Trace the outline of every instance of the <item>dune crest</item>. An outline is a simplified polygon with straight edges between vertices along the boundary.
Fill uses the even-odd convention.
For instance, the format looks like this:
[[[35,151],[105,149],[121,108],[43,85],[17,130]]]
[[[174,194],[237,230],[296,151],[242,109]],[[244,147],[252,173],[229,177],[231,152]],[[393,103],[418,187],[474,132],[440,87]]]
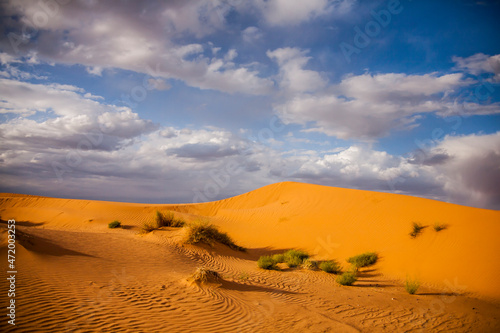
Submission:
[[[208,203],[161,205],[79,200],[4,194],[0,195],[1,236],[0,251],[2,258],[6,257],[5,220],[14,218],[20,235],[17,243],[19,272],[19,323],[16,332],[54,331],[132,331],[265,332],[301,331],[316,332],[378,332],[409,331],[418,329],[486,332],[499,330],[500,287],[496,281],[500,271],[500,243],[496,240],[500,230],[500,212],[467,207],[408,196],[289,182],[270,185],[232,198]],[[349,267],[346,258],[365,252],[377,252],[379,259],[375,266],[362,269],[354,286],[344,287],[335,282],[335,275],[281,264],[282,271],[267,271],[257,267],[258,256],[278,253],[291,248],[306,250],[316,260],[337,260],[345,270]],[[202,219],[214,224],[248,251],[237,251],[223,245],[183,244],[185,229],[164,227],[140,234],[141,225],[154,219],[157,211],[172,212],[176,218],[187,222]],[[186,283],[200,267],[214,273],[215,283]],[[404,281],[408,276],[423,284],[415,296],[404,292]],[[416,237],[410,236],[413,221],[424,227]],[[107,225],[116,219],[121,222],[121,228],[111,229]],[[0,321],[2,331],[13,331]],[[433,228],[436,223],[444,229],[437,231]],[[5,272],[5,259],[0,269]]]

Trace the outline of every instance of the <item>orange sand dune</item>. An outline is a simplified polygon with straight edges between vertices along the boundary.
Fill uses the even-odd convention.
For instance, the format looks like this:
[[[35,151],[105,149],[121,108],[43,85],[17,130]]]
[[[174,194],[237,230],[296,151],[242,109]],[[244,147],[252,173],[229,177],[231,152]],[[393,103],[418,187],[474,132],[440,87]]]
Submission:
[[[63,331],[72,332],[154,331],[167,332],[393,332],[414,331],[496,332],[500,330],[500,285],[496,282],[500,272],[500,244],[497,239],[500,229],[500,212],[466,207],[430,200],[400,195],[286,182],[267,186],[236,197],[209,203],[177,205],[135,204],[0,194],[0,217],[4,220],[16,218],[18,237],[16,246],[18,325],[14,328],[1,321],[0,330],[11,332]],[[335,282],[335,276],[319,271],[310,271],[298,268],[280,271],[267,271],[257,268],[256,261],[260,255],[290,248],[300,248],[312,254],[314,259],[336,259],[347,269],[346,258],[367,251],[376,251],[381,258],[373,268],[362,269],[358,283],[350,287],[342,287]],[[163,228],[144,235],[138,233],[142,224],[153,219],[156,210],[171,211],[184,220],[208,219],[249,251],[244,253],[231,250],[224,246],[182,245],[183,229]],[[207,285],[189,284],[186,278],[200,265],[221,273],[223,280]],[[1,279],[5,281],[7,252],[6,231],[2,227],[0,242]],[[416,295],[408,295],[404,290],[403,282],[407,276],[418,279],[423,285]],[[413,221],[426,226],[416,238],[409,237]],[[108,229],[107,224],[114,220],[122,221],[123,229]],[[438,233],[432,228],[435,222],[448,226]],[[2,294],[6,294],[6,284],[1,284]]]

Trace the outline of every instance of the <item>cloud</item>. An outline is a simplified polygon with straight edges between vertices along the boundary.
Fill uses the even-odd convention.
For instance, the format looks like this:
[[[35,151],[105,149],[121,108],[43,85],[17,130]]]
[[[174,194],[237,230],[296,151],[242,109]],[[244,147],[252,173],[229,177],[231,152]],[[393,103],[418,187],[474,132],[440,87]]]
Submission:
[[[307,126],[306,131],[316,131],[344,139],[353,139],[369,141],[388,135],[391,130],[410,129],[419,125],[417,121],[423,113],[436,113],[443,116],[455,114],[465,115],[472,114],[494,114],[500,112],[500,108],[498,103],[483,105],[476,103],[469,103],[459,102],[451,96],[457,89],[470,84],[471,80],[463,80],[463,75],[459,73],[440,75],[436,73],[419,75],[413,75],[392,73],[374,75],[368,74],[346,76],[340,83],[330,86],[326,90],[316,93],[300,93],[293,95],[281,103],[275,104],[275,111],[285,123],[293,123]]]
[[[260,9],[267,23],[274,26],[295,25],[317,17],[329,14],[333,11],[337,10],[344,11],[349,8],[352,1],[339,1],[317,0],[302,1],[300,0],[270,0],[266,1],[260,0],[255,1],[256,6]]]
[[[242,38],[244,42],[248,43],[252,43],[262,38],[263,35],[260,29],[254,26],[250,26],[242,31]]]
[[[306,65],[310,58],[306,56],[307,51],[294,48],[281,48],[273,51],[268,51],[267,56],[277,62],[280,67],[279,83],[280,87],[286,91],[293,93],[302,92],[313,92],[326,86],[327,82],[321,76],[318,72],[302,68]]]
[[[466,58],[454,56],[452,59],[456,64],[456,69],[464,70],[469,73],[475,75],[479,75],[485,73],[494,73],[493,81],[500,82],[500,54],[491,56],[482,53],[478,53]]]
[[[100,75],[103,69],[110,68],[124,69],[146,74],[154,78],[179,79],[193,87],[218,90],[229,93],[268,94],[272,91],[273,84],[270,80],[260,77],[258,72],[239,66],[233,62],[231,57],[224,59],[204,56],[205,47],[196,42],[180,44],[176,43],[185,33],[199,37],[223,27],[225,15],[233,8],[222,1],[204,0],[202,1],[174,1],[157,3],[147,2],[134,2],[118,7],[111,3],[101,2],[83,2],[75,1],[59,6],[56,13],[41,26],[29,19],[40,13],[40,4],[29,1],[12,1],[3,3],[3,11],[8,15],[21,17],[18,21],[9,20],[9,28],[19,34],[27,26],[44,33],[36,33],[37,43],[19,43],[18,48],[25,54],[36,50],[38,57],[45,61],[66,64],[80,64],[86,67],[88,72],[95,75]],[[3,49],[12,49],[8,43],[4,40]]]

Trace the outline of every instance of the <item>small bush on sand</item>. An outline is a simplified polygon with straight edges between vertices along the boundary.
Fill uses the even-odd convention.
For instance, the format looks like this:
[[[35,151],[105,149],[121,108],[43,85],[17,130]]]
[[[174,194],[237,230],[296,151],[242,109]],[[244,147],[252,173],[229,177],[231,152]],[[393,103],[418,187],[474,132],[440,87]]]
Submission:
[[[258,260],[258,262],[257,263],[259,268],[270,270],[274,270],[278,269],[276,263],[271,256],[261,256]]]
[[[120,222],[116,220],[108,224],[108,228],[120,228],[121,226],[121,222]]]
[[[339,265],[336,261],[332,260],[330,261],[326,261],[322,262],[319,264],[319,268],[325,272],[329,273],[338,274],[341,272],[340,266]]]
[[[164,214],[159,211],[156,211],[155,222],[156,222],[156,226],[157,228],[166,227],[183,227],[185,223],[183,220],[177,219],[175,218],[174,214],[170,211]]]
[[[433,227],[436,232],[438,232],[447,228],[445,224],[441,224],[437,222],[436,222]]]
[[[318,262],[310,259],[305,259],[303,262],[302,266],[304,269],[315,270],[318,268]]]
[[[354,272],[350,271],[346,271],[341,275],[337,277],[336,281],[341,285],[345,285],[349,286],[356,282],[357,278]]]
[[[410,294],[415,294],[418,289],[420,286],[420,282],[417,280],[411,280],[408,278],[407,278],[405,283],[405,287],[406,291]]]
[[[413,222],[412,227],[412,233],[411,231],[410,235],[412,238],[416,238],[421,232],[424,227],[420,224],[416,222]]]
[[[157,229],[155,224],[151,222],[146,222],[142,225],[140,233],[148,233],[156,229]]]
[[[274,254],[272,257],[272,258],[275,263],[283,263],[285,262],[285,258],[284,254]]]
[[[245,251],[246,249],[235,244],[233,240],[226,233],[219,231],[217,227],[208,223],[204,221],[199,221],[188,224],[187,229],[185,242],[191,244],[201,243],[205,243],[211,246],[216,242],[223,244],[235,250],[241,251]]]
[[[211,270],[208,269],[204,267],[198,267],[195,272],[191,275],[190,279],[194,282],[202,283],[209,282],[214,282],[218,281],[221,277],[221,276],[218,272]]]
[[[289,250],[284,253],[284,257],[285,261],[289,267],[293,267],[300,266],[305,259],[309,258],[309,255],[305,252],[304,251],[291,249],[292,250]]]
[[[368,252],[355,256],[351,257],[347,259],[347,262],[351,263],[354,267],[358,268],[370,266],[376,263],[378,259],[378,257],[377,253],[373,252]]]

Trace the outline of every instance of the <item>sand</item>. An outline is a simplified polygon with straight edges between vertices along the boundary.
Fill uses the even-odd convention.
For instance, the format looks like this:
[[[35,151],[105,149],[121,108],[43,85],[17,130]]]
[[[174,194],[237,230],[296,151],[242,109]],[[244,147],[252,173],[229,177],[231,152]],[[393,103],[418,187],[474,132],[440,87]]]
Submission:
[[[1,332],[339,332],[500,332],[500,243],[497,239],[500,231],[500,212],[461,206],[425,199],[393,194],[285,182],[267,186],[239,196],[210,203],[178,205],[159,205],[63,199],[0,193],[0,271],[2,282],[7,280],[7,245],[6,220],[15,218],[17,228],[16,327],[9,325],[4,313],[0,325]],[[352,286],[341,286],[335,282],[335,275],[298,268],[273,271],[258,269],[256,262],[260,255],[275,253],[296,247],[309,252],[317,260],[335,259],[347,270],[347,257],[368,251],[376,251],[381,259],[373,266],[359,270],[359,280]],[[152,221],[157,210],[174,212],[176,217],[187,221],[206,220],[228,233],[238,244],[247,248],[247,252],[234,251],[223,245],[183,245],[185,229],[165,227],[146,234],[139,234],[142,223]],[[221,279],[201,284],[191,282],[189,278],[198,266],[219,272]],[[407,277],[419,280],[422,284],[416,295],[408,295],[403,284]],[[3,310],[6,314],[8,283],[0,283]],[[425,226],[416,238],[410,237],[413,221]],[[124,228],[108,229],[108,223],[118,219]],[[436,222],[447,227],[437,233],[433,227]]]

